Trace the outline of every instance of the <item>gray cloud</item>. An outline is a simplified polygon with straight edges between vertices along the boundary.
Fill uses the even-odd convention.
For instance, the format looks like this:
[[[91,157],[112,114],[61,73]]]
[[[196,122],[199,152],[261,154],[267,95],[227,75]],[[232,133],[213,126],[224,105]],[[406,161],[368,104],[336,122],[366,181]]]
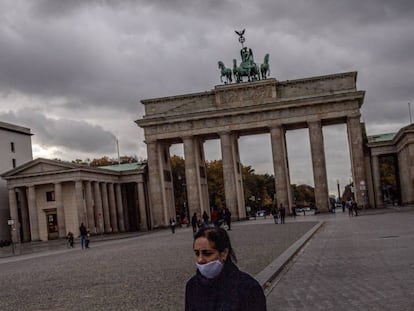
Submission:
[[[246,45],[253,48],[257,62],[261,62],[266,53],[270,53],[271,75],[279,80],[293,79],[353,70],[358,70],[358,88],[367,91],[363,112],[369,134],[376,134],[381,131],[394,131],[407,123],[407,102],[413,101],[414,59],[411,54],[414,47],[413,18],[414,2],[402,0],[395,1],[375,0],[358,1],[304,0],[255,1],[147,0],[74,0],[70,1],[40,0],[3,0],[0,5],[0,113],[1,121],[14,122],[32,128],[36,144],[57,147],[68,158],[73,150],[82,155],[111,152],[110,133],[115,133],[124,152],[146,158],[143,131],[132,123],[143,116],[142,99],[209,90],[220,83],[216,61],[221,60],[228,66],[239,54],[240,45],[233,30],[246,28]],[[252,152],[261,148],[259,144],[253,149],[245,149],[243,157],[250,163],[255,163],[258,170],[269,165],[268,157]],[[292,169],[303,175],[309,166],[301,151],[294,150],[290,156],[298,160]]]
[[[42,114],[29,110],[21,111],[5,113],[0,114],[0,119],[16,124],[25,125],[30,125],[31,131],[37,144],[41,146],[54,146],[59,148],[63,148],[74,153],[79,152],[83,153],[102,154],[113,153],[115,142],[114,134],[105,130],[100,126],[89,124],[84,121],[78,121],[66,119],[54,119],[46,117]]]

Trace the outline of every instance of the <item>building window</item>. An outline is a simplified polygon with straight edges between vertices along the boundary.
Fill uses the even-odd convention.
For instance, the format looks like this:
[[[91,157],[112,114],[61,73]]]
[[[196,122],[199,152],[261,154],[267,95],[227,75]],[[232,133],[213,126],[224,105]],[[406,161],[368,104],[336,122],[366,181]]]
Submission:
[[[16,168],[16,159],[12,159],[12,162],[13,168]]]
[[[14,142],[12,142],[10,143],[11,151],[12,152],[14,153],[15,151],[15,146]]]
[[[46,194],[46,201],[48,202],[55,201],[55,192],[53,191],[47,191]]]

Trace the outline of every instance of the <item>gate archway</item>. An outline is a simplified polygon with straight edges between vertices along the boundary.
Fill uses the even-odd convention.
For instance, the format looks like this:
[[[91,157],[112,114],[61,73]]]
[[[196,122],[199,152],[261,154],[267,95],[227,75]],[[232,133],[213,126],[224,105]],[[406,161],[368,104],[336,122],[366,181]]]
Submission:
[[[279,81],[272,79],[216,86],[212,91],[143,100],[145,115],[142,119],[135,121],[144,131],[148,157],[149,189],[153,226],[168,226],[168,219],[175,216],[173,189],[169,159],[169,148],[171,144],[180,143],[184,144],[186,183],[190,216],[195,212],[199,215],[204,211],[210,212],[206,179],[203,142],[210,139],[220,139],[221,146],[226,204],[236,219],[246,218],[238,141],[239,136],[270,132],[275,181],[276,201],[288,207],[289,212],[292,208],[292,203],[286,146],[286,131],[303,128],[308,128],[314,179],[316,205],[321,212],[329,211],[329,199],[322,126],[346,123],[354,185],[359,185],[367,181],[364,163],[363,134],[360,109],[363,103],[365,91],[359,91],[356,86],[357,72],[343,73],[286,81]],[[355,198],[357,202],[362,202],[365,194],[363,189],[356,187]]]

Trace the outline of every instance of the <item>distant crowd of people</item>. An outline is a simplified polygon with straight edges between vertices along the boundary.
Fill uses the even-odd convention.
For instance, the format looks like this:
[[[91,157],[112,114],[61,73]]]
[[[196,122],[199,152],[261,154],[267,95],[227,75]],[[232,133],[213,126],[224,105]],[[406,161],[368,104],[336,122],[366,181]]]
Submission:
[[[197,213],[194,213],[191,219],[191,226],[192,224],[193,233],[196,233],[198,229],[211,226],[218,227],[225,225],[227,226],[227,230],[231,230],[231,211],[227,208],[222,209],[213,209],[211,213],[211,219],[205,210],[200,218],[198,218]]]

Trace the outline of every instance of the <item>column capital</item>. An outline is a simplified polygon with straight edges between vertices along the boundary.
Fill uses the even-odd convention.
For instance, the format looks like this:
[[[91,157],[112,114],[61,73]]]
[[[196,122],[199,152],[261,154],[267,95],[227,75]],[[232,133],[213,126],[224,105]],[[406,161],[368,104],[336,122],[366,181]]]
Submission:
[[[145,139],[144,142],[146,145],[153,144],[157,143],[159,141],[156,139]]]
[[[273,123],[267,128],[272,129],[277,128],[284,127],[284,124],[282,123]]]
[[[321,121],[321,119],[310,119],[312,120],[307,120],[308,127],[309,126],[313,124],[319,124],[323,123]]]
[[[192,135],[186,135],[179,137],[183,140],[192,139],[196,136]]]
[[[348,115],[347,114],[347,119],[349,120],[354,119],[358,119],[359,121],[361,117],[361,113],[359,111],[352,114]]]
[[[222,131],[218,132],[218,134],[220,137],[226,135],[231,135],[232,131],[228,130],[226,131]]]

